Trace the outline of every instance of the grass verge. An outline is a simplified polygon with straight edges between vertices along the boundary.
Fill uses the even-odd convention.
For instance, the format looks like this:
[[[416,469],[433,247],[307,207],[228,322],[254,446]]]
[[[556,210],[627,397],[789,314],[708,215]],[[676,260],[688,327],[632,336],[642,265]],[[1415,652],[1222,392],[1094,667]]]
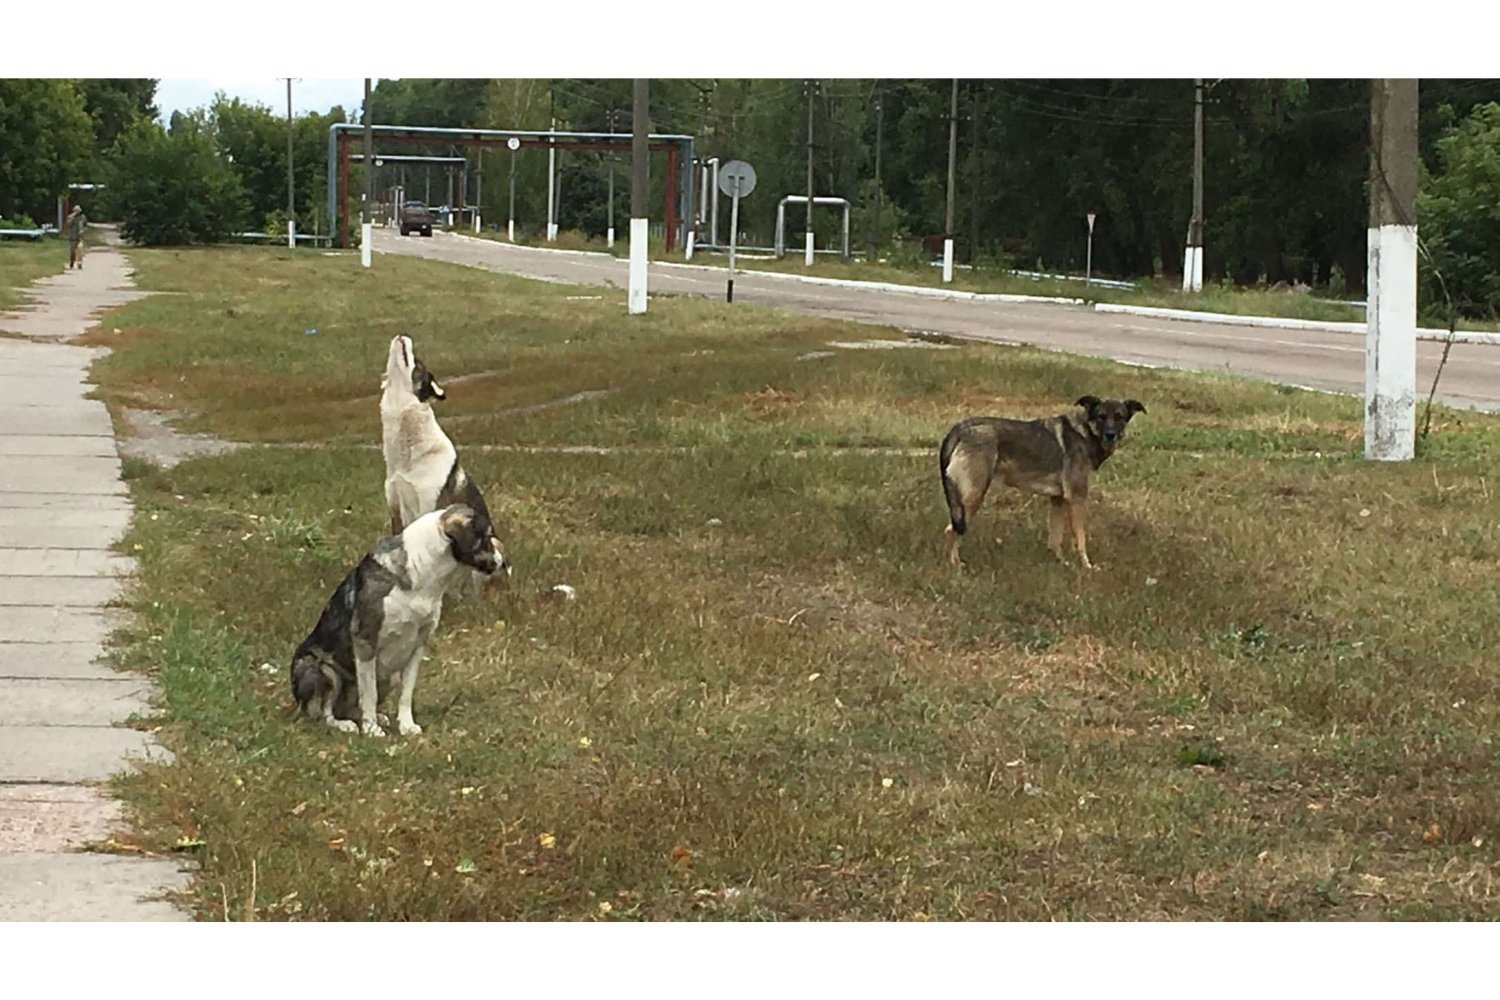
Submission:
[[[67,246],[59,240],[44,238],[40,240],[0,240],[0,310],[9,309],[23,302],[25,288],[37,279],[61,271],[67,260]]]
[[[141,286],[186,292],[132,303],[114,315],[116,351],[96,366],[107,399],[188,411],[194,428],[255,442],[304,441],[316,449],[257,447],[164,469],[126,464],[137,516],[124,545],[141,565],[118,657],[161,681],[161,736],[178,758],[120,781],[146,850],[193,850],[201,865],[192,898],[200,916],[269,919],[1279,919],[1496,917],[1500,692],[1488,649],[1500,556],[1491,471],[1500,455],[1500,420],[1448,411],[1420,461],[1397,466],[1359,462],[1357,400],[999,347],[823,353],[829,340],[868,339],[871,329],[691,300],[660,299],[647,316],[626,321],[622,299],[403,258],[385,258],[378,279],[338,259],[248,249],[132,253]],[[297,722],[286,691],[286,661],[336,582],[381,530],[379,430],[376,394],[388,336],[406,329],[450,393],[440,413],[501,523],[517,578],[499,601],[453,597],[416,697],[421,738],[374,743]],[[1150,411],[1096,482],[1091,552],[1107,569],[1087,575],[1050,558],[1039,502],[998,492],[966,541],[969,571],[954,575],[939,558],[943,506],[929,452],[907,458],[850,451],[849,444],[933,447],[950,421],[968,412],[1046,413],[1084,392],[1142,398]],[[609,454],[498,454],[481,446],[604,443],[623,449]],[[554,582],[576,587],[575,603],[543,598]]]

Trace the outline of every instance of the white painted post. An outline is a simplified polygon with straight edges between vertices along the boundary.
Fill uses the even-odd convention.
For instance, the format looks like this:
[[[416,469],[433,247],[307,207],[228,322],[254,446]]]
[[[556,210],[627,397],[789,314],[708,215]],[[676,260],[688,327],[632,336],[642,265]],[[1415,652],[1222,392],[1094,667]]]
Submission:
[[[806,234],[805,251],[805,265],[811,267],[814,262],[814,236],[813,232],[809,230]]]
[[[1366,347],[1366,388],[1365,457],[1385,461],[1403,461],[1413,458],[1415,434],[1416,339],[1416,276],[1417,270],[1416,227],[1395,224],[1372,227],[1368,233],[1368,304]]]
[[[287,244],[288,248],[295,249],[296,244],[295,237],[295,220],[290,218],[287,220]]]
[[[1406,461],[1414,457],[1416,381],[1417,229],[1416,223],[1418,82],[1414,79],[1379,79],[1372,81],[1371,119],[1370,224],[1368,232],[1365,457],[1382,461]]]
[[[547,218],[546,237],[549,242],[556,241],[557,231],[555,220],[555,203],[554,198],[556,150],[555,146],[549,139],[548,160],[547,191]],[[551,129],[555,131],[557,121],[553,119],[551,123]]]
[[[741,187],[741,176],[737,174],[733,176],[734,186],[731,211],[731,228],[729,236],[728,281],[727,287],[726,302],[732,303],[734,286],[735,273],[738,213],[738,209]]]
[[[953,276],[954,248],[954,240],[950,237],[944,239],[943,266],[942,270],[944,283],[951,283]]]
[[[615,228],[612,226],[607,229],[607,248],[612,249],[615,242]]]
[[[632,315],[644,314],[647,310],[648,254],[649,225],[647,218],[632,218],[630,224],[630,247],[628,289],[628,312]]]
[[[695,233],[693,229],[689,228],[687,235],[685,250],[685,260],[691,261],[694,253],[695,239]]]
[[[371,268],[372,261],[373,222],[366,221],[361,224],[361,263],[364,268]]]

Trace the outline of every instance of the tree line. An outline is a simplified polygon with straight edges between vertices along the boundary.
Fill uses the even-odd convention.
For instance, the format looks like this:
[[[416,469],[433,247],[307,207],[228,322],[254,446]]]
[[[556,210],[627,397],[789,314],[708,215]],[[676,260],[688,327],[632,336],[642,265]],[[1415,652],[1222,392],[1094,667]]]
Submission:
[[[955,234],[960,261],[978,266],[1082,270],[1087,211],[1098,213],[1092,261],[1098,274],[1170,280],[1179,274],[1191,206],[1194,85],[1190,80],[960,80]],[[779,198],[804,192],[809,154],[817,193],[850,199],[855,248],[891,259],[925,260],[924,239],[944,232],[952,80],[652,80],[652,129],[694,135],[699,156],[748,160],[760,175],[756,195],[742,203],[741,227],[751,244],[769,244]],[[0,81],[0,213],[45,213],[61,182],[92,171],[112,178],[108,202],[121,216],[135,208],[137,237],[160,242],[202,241],[248,227],[277,233],[285,216],[286,119],[270,108],[226,98],[162,124],[151,107],[154,81]],[[1369,82],[1332,79],[1261,80],[1208,80],[1205,90],[1205,280],[1248,284],[1303,283],[1337,295],[1363,292],[1368,214]],[[1431,268],[1440,268],[1463,313],[1494,316],[1500,305],[1500,80],[1424,80],[1421,85],[1420,134],[1424,308],[1438,304]],[[630,80],[399,80],[379,80],[370,99],[376,123],[465,127],[630,131]],[[595,236],[604,230],[609,169],[616,169],[616,219],[628,213],[628,151],[615,155],[577,151],[559,153],[559,224]],[[324,228],[327,126],[360,117],[336,107],[327,115],[301,115],[292,122],[299,230]],[[509,150],[381,146],[382,151],[469,156],[470,204],[482,171],[484,219],[503,224],[508,208]],[[529,148],[515,155],[517,222],[532,233],[545,224],[546,155]],[[447,181],[440,168],[405,167],[408,196],[447,200]],[[651,213],[659,221],[665,195],[662,156],[654,158]],[[138,203],[150,203],[157,218],[178,203],[198,206],[169,225],[154,224]],[[837,218],[822,208],[813,228],[827,238],[838,231]],[[801,238],[802,212],[787,219],[792,243]],[[400,176],[387,166],[381,187]]]

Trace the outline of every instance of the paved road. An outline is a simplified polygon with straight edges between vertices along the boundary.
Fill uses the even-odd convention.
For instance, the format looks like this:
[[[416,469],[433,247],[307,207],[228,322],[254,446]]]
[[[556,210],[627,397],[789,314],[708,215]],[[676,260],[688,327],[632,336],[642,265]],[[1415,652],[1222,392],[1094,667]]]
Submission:
[[[736,301],[896,327],[1112,358],[1137,364],[1244,375],[1323,390],[1362,394],[1364,379],[1363,335],[1200,323],[1095,312],[1082,306],[949,300],[908,293],[809,284],[762,272],[743,272],[736,279]],[[609,284],[623,291],[628,281],[627,262],[599,254],[564,253],[438,233],[431,238],[407,237],[376,227],[374,248],[381,253],[402,253],[552,281],[582,285]],[[1454,405],[1500,411],[1500,347],[1455,344],[1440,388],[1439,399]],[[723,296],[725,275],[723,269],[651,264],[651,292]],[[1440,343],[1418,343],[1418,385],[1424,400],[1443,347]]]
[[[29,339],[0,338],[0,920],[185,920],[183,911],[155,897],[187,880],[174,861],[78,851],[108,838],[121,821],[119,806],[98,785],[134,757],[164,754],[147,734],[122,726],[131,714],[150,712],[146,678],[114,671],[96,661],[112,623],[106,610],[131,562],[110,549],[129,523],[130,511],[108,413],[103,403],[86,399],[89,366],[98,351],[57,342],[87,330],[97,312],[136,296],[125,259],[111,247],[90,250],[83,268],[38,281],[33,304],[0,316],[0,329]],[[59,244],[57,263],[61,271],[67,250]]]

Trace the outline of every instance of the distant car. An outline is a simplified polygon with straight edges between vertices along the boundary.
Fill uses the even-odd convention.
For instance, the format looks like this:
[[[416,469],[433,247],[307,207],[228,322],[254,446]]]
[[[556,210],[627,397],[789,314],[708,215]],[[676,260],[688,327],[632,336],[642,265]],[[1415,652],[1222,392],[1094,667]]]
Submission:
[[[424,203],[416,201],[405,201],[402,206],[399,219],[400,235],[405,236],[409,235],[413,232],[418,232],[425,237],[432,237],[433,213]]]

